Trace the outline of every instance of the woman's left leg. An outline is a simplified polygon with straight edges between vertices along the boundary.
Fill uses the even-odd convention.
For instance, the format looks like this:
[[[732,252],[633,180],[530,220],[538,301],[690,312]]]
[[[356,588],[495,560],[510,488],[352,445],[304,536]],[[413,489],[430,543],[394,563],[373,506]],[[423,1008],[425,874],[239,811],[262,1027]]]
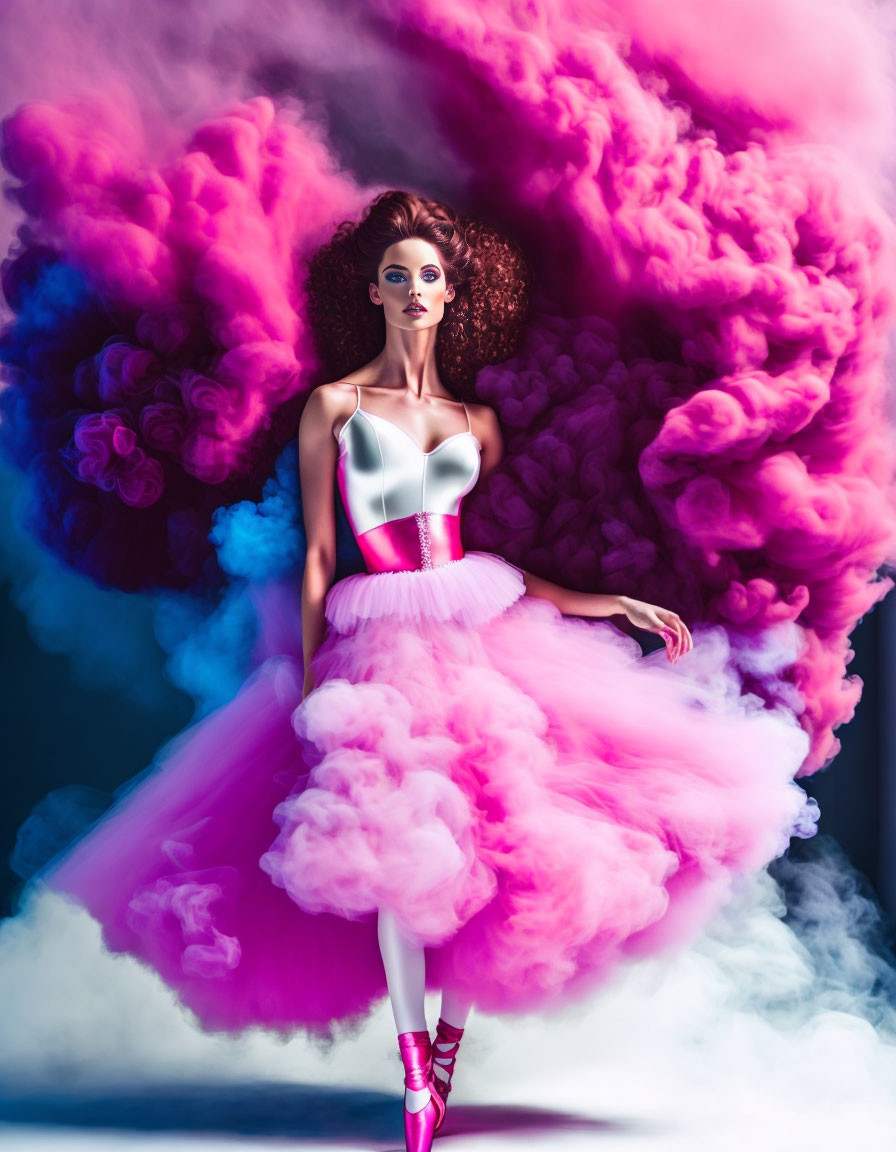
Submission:
[[[441,1095],[446,1102],[451,1089],[451,1083],[456,1059],[465,1024],[472,1006],[471,1001],[447,988],[442,993],[440,1016],[433,1046],[433,1070]]]
[[[445,988],[442,992],[440,1014],[443,1020],[458,1029],[463,1029],[472,1007],[472,1001],[456,993],[449,988]]]

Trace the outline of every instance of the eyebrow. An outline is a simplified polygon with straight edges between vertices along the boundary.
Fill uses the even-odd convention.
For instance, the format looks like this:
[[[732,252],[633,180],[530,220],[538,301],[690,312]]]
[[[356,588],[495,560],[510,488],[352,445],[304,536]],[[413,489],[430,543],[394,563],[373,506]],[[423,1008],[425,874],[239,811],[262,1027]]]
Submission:
[[[383,269],[384,272],[390,269],[397,269],[405,271],[410,271],[406,266],[395,264],[390,264]],[[432,268],[440,271],[438,265],[431,263],[424,265],[421,269],[421,271],[426,268]]]

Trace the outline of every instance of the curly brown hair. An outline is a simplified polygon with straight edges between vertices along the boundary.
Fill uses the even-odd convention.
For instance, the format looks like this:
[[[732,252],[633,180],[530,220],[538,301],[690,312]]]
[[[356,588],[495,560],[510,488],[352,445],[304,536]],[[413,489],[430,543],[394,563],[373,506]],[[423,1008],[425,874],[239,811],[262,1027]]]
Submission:
[[[342,221],[331,240],[309,259],[306,288],[309,312],[315,344],[327,378],[336,379],[363,366],[379,354],[385,342],[385,313],[369,299],[368,284],[378,282],[378,266],[387,247],[401,239],[418,236],[438,249],[449,282],[455,286],[454,300],[445,303],[445,313],[438,329],[436,347],[437,365],[448,387],[457,394],[470,394],[480,368],[508,359],[519,345],[528,310],[531,271],[518,245],[481,220],[457,214],[447,206],[406,191],[392,190],[380,194],[366,209],[360,222]]]

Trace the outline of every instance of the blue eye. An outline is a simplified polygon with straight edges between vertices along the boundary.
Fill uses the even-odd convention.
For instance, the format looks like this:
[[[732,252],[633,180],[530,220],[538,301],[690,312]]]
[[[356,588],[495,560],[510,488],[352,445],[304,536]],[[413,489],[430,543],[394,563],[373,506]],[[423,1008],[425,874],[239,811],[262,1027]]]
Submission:
[[[384,277],[387,281],[395,283],[401,282],[407,278],[400,272],[393,270],[384,274]],[[440,277],[440,272],[430,269],[423,273],[423,277],[429,284]]]

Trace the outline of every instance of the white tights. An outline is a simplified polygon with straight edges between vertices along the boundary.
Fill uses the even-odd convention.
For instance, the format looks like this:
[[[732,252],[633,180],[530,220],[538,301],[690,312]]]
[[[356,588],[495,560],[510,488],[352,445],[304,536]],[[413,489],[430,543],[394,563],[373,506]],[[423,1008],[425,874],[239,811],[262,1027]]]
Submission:
[[[410,942],[400,931],[395,916],[390,910],[383,908],[378,912],[378,936],[395,1023],[399,1034],[410,1031],[427,1031],[427,1026],[424,1009],[425,978],[425,955],[423,947]],[[440,1015],[446,1022],[458,1028],[463,1028],[471,1008],[471,1003],[446,989],[442,995]],[[407,1089],[405,1096],[406,1105],[410,1111],[417,1111],[426,1106],[429,1099],[429,1089],[414,1091]],[[447,1072],[439,1068],[439,1058],[435,1049],[434,1060],[436,1074],[447,1080]]]

